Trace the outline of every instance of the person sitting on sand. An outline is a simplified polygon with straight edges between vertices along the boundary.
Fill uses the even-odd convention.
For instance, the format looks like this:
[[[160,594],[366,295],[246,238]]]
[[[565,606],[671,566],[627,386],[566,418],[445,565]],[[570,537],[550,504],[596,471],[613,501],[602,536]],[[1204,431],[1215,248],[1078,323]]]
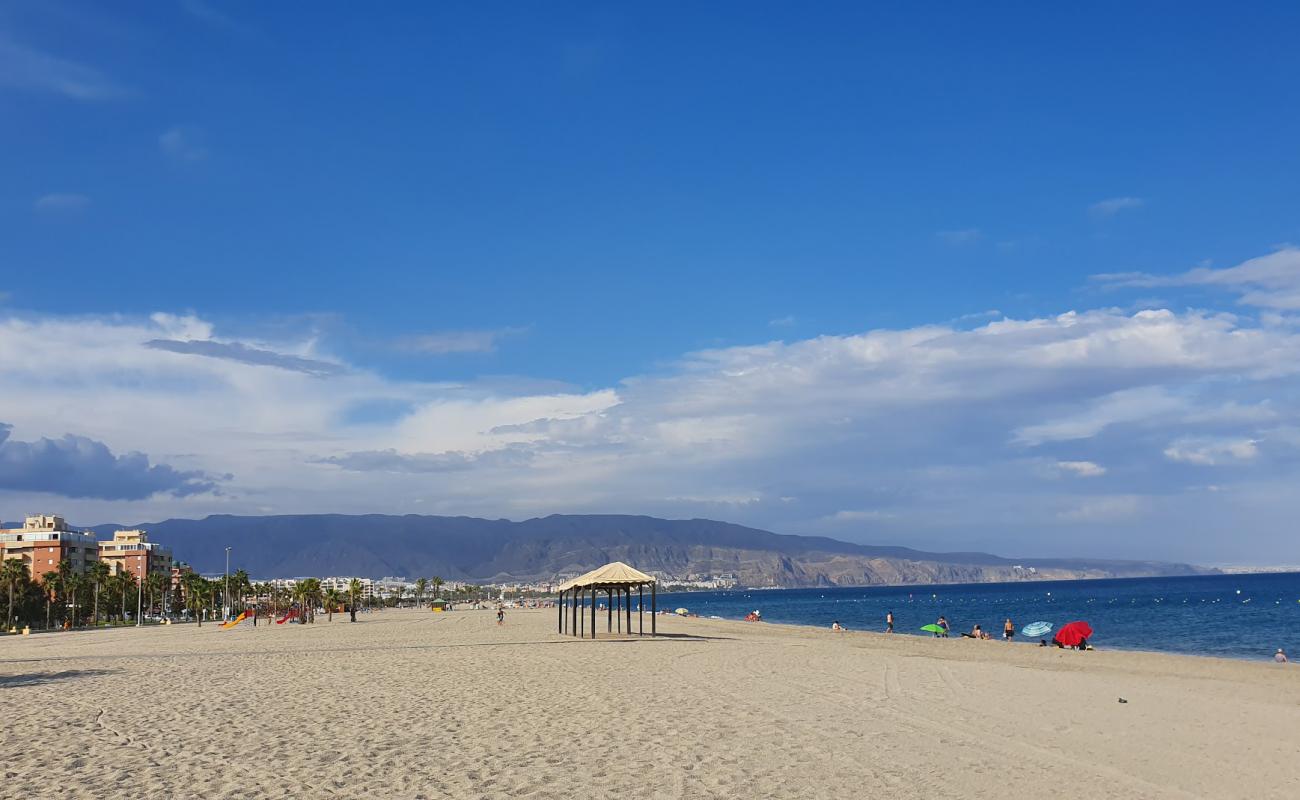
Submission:
[[[841,624],[838,620],[834,621],[832,626],[832,630],[838,632],[844,632],[847,630]]]
[[[975,624],[972,629],[971,634],[971,638],[980,639],[986,638],[980,624]]]
[[[1280,663],[1287,663],[1288,659],[1283,649],[1282,648],[1278,648],[1274,656],[1275,662]]]

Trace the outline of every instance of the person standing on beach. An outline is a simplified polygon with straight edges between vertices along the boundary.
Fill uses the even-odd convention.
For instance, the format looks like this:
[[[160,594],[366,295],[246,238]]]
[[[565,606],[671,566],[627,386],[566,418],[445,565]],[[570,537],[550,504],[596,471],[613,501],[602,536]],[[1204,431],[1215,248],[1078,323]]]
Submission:
[[[1015,634],[1015,628],[1011,619],[1007,618],[1004,623],[1004,640],[1011,641]]]
[[[500,626],[504,624],[504,606],[498,606],[497,613],[497,624]]]
[[[938,634],[943,638],[948,638],[949,634],[949,625],[944,615],[940,615],[936,624],[942,629],[942,634]]]
[[[887,612],[886,619],[886,624],[887,626],[886,633],[894,633],[894,616],[892,610]]]

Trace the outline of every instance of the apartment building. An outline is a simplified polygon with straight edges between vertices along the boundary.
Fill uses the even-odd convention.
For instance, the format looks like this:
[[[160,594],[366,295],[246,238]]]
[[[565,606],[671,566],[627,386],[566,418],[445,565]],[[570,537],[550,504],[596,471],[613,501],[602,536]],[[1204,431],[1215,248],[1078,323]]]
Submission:
[[[137,581],[143,581],[151,574],[161,574],[172,577],[172,554],[171,550],[148,540],[148,533],[143,530],[120,530],[115,532],[111,541],[98,542],[98,558],[108,564],[114,575],[124,571],[132,572]]]
[[[27,568],[29,577],[38,579],[47,572],[56,571],[60,562],[66,558],[73,574],[83,574],[99,559],[99,547],[94,534],[75,530],[69,527],[64,519],[58,515],[27,515],[22,528],[0,529],[0,558],[21,560]]]

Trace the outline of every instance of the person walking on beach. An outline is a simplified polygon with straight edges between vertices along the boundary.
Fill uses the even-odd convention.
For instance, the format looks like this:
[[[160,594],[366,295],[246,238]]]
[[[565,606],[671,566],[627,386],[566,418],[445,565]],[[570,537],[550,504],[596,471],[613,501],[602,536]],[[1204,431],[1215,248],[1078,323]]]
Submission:
[[[886,619],[886,624],[887,626],[886,633],[894,633],[894,616],[892,610],[887,612]]]
[[[504,624],[504,606],[498,606],[497,613],[497,624],[500,626]]]
[[[1007,618],[1004,623],[1004,641],[1011,641],[1015,634],[1015,628],[1011,619]]]
[[[1287,663],[1288,659],[1283,649],[1282,648],[1278,648],[1274,656],[1275,662],[1280,663]]]

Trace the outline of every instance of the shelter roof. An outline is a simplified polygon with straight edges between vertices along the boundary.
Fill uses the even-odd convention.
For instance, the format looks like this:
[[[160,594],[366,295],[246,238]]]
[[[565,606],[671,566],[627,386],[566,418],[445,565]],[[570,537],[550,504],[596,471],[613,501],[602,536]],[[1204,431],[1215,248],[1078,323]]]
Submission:
[[[636,569],[622,562],[612,562],[565,582],[558,587],[557,591],[567,591],[574,588],[582,588],[594,586],[629,586],[656,583],[656,579],[652,576]]]

